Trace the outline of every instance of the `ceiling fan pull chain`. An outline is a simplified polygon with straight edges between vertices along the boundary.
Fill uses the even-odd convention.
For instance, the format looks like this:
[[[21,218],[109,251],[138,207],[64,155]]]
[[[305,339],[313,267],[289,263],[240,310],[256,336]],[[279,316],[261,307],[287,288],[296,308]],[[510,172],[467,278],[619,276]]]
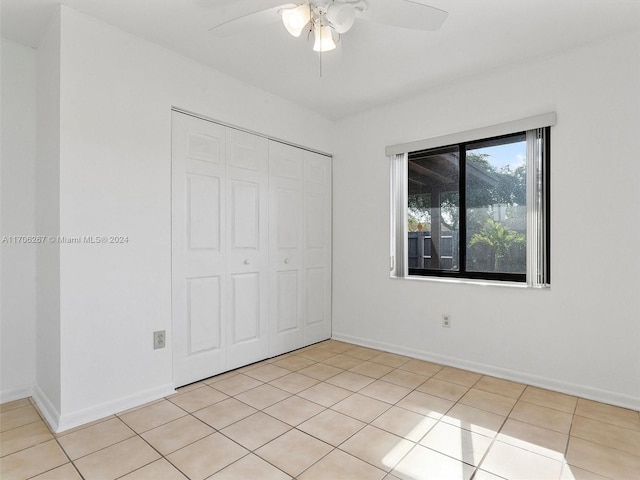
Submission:
[[[323,53],[321,49],[319,52],[319,75],[321,79],[322,77],[322,59]]]

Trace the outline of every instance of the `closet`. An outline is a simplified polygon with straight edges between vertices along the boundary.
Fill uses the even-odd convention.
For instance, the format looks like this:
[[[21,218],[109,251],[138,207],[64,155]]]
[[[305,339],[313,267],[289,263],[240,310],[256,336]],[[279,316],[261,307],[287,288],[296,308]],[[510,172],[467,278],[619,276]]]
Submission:
[[[329,338],[331,333],[331,157],[312,152],[183,113],[174,111],[172,115],[172,298],[174,383],[179,386],[280,354]]]

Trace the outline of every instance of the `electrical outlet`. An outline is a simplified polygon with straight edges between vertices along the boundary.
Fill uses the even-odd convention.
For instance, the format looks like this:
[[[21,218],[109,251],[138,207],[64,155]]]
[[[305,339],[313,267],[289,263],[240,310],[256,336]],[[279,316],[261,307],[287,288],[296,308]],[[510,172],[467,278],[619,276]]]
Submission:
[[[154,349],[158,349],[165,348],[166,333],[165,329],[161,331],[156,331],[153,333],[154,343]]]
[[[442,317],[442,327],[448,328],[451,327],[451,316],[447,314],[443,314]]]

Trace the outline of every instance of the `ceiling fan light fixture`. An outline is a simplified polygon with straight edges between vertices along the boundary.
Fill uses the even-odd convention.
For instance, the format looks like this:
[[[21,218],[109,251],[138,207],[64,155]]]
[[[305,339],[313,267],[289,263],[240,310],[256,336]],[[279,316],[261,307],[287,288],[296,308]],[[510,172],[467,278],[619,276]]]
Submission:
[[[346,3],[332,3],[327,9],[326,17],[338,34],[342,34],[347,32],[353,25],[355,21],[355,9],[353,5]]]
[[[281,14],[284,26],[291,35],[295,37],[299,37],[302,31],[311,19],[311,13],[309,4],[304,3],[296,7],[283,10]]]
[[[336,44],[333,39],[332,32],[332,27],[318,24],[314,28],[314,34],[315,40],[313,50],[317,52],[325,52],[333,50],[336,48]]]

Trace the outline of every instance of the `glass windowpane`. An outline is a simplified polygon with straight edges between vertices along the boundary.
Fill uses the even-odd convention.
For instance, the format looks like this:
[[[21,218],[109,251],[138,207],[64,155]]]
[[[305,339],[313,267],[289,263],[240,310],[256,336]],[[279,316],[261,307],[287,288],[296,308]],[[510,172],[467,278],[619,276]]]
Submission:
[[[486,272],[526,274],[526,233],[527,219],[526,196],[526,139],[524,133],[505,138],[482,141],[467,145],[466,156],[466,270],[470,272]]]
[[[460,157],[458,145],[441,149],[410,153],[408,159],[408,223],[407,227],[410,244],[412,238],[419,238],[417,251],[413,254],[410,245],[409,263],[410,268],[459,271],[459,256],[454,245],[459,229],[459,193]]]

